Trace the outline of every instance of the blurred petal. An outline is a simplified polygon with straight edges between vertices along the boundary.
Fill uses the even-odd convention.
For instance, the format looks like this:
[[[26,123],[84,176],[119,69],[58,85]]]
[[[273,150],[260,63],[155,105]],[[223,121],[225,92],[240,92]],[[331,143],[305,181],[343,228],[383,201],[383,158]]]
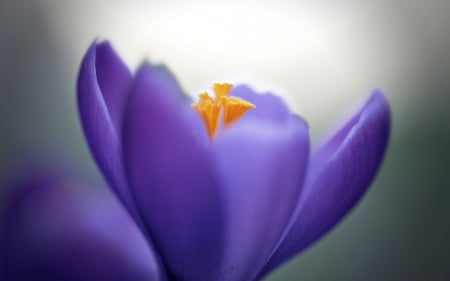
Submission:
[[[251,102],[256,105],[256,108],[249,110],[244,116],[242,120],[246,119],[250,119],[254,118],[261,119],[272,122],[283,122],[290,118],[291,114],[290,110],[284,103],[281,98],[277,96],[270,93],[261,94],[255,93],[252,89],[247,86],[243,85],[236,86],[231,92],[229,96],[234,96],[242,98]]]
[[[215,269],[222,254],[223,244],[222,238],[223,226],[222,208],[211,165],[204,146],[198,142],[192,124],[186,114],[185,108],[176,96],[180,95],[169,81],[165,80],[160,68],[149,65],[143,65],[138,72],[130,95],[124,125],[124,156],[129,180],[142,215],[163,259],[175,278],[182,280],[215,280]]]
[[[74,182],[53,178],[46,175],[40,175],[29,179],[20,185],[14,187],[15,196],[10,199],[11,204],[7,211],[1,226],[2,257],[5,267],[6,281],[42,281],[59,281],[138,280],[166,280],[162,276],[153,252],[133,220],[110,194],[98,188],[86,188]]]
[[[198,113],[194,110],[193,111],[190,105],[188,107],[189,110],[186,111],[186,115],[185,119],[190,123],[195,137],[198,142],[203,146],[207,148],[210,144],[210,140],[207,133],[204,123]]]
[[[252,280],[265,264],[273,251],[287,224],[297,201],[308,162],[309,152],[309,139],[307,126],[301,119],[292,115],[291,118],[280,124],[276,124],[254,119],[242,120],[219,137],[213,145],[213,150],[220,173],[221,190],[224,197],[226,212],[226,249],[221,280]]]
[[[345,214],[357,203],[372,181],[381,163],[388,141],[390,126],[390,115],[388,103],[380,91],[375,91],[362,110],[357,114],[338,132],[313,155],[309,168],[305,186],[295,212],[285,236],[280,245],[263,271],[267,272],[301,251],[319,238],[340,221]]]
[[[127,95],[132,79],[130,71],[127,67],[115,52],[109,42],[103,42],[96,45],[95,60],[95,67],[98,85],[100,89],[100,94],[102,95],[108,109],[108,112],[112,122],[117,132],[120,132],[123,118],[123,111],[125,106]]]
[[[125,103],[127,89],[130,86],[131,76],[126,67],[108,43],[104,43],[98,44],[94,42],[83,59],[80,70],[78,81],[78,100],[80,116],[86,137],[92,153],[98,165],[112,188],[134,218],[138,220],[138,215],[130,192],[127,183],[121,157],[121,145],[118,137],[119,133],[118,129],[123,113],[123,107]]]

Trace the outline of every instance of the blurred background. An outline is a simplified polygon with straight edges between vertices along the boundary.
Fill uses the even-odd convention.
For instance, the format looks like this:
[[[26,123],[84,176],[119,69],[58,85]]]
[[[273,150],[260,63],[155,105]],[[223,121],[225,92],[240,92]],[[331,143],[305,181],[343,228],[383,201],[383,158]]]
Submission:
[[[291,108],[307,119],[310,125],[313,141],[317,141],[365,101],[374,87],[384,89],[391,104],[393,117],[392,134],[386,159],[372,187],[364,199],[336,229],[295,259],[269,276],[268,280],[450,280],[450,1],[298,1],[290,0],[268,1],[166,1],[160,0],[138,1],[4,1],[0,2],[0,160],[1,182],[24,152],[43,147],[55,151],[62,151],[96,177],[100,178],[86,145],[79,122],[75,97],[75,86],[79,64],[84,52],[95,38],[108,39],[133,71],[143,59],[166,63],[173,71],[186,91],[193,95],[209,87],[212,81],[244,82],[261,91],[272,91],[287,98]]]

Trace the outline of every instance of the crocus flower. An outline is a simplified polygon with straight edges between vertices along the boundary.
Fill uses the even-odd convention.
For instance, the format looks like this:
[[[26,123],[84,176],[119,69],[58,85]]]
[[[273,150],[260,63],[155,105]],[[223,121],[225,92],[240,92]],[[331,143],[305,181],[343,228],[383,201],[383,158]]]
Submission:
[[[217,125],[217,108],[213,98],[201,94],[199,103],[191,108],[192,101],[184,94],[173,75],[163,66],[144,63],[133,76],[107,41],[91,46],[83,60],[78,83],[79,109],[83,126],[90,148],[99,167],[113,190],[145,234],[168,276],[177,280],[254,280],[264,275],[314,242],[338,222],[355,204],[370,184],[381,162],[389,136],[390,116],[387,102],[380,90],[376,90],[361,110],[333,136],[309,157],[309,138],[307,123],[290,111],[279,97],[271,94],[257,94],[244,85],[231,89],[216,89],[217,99],[228,95],[250,103],[243,117],[231,124]],[[213,100],[201,110],[202,102]],[[228,84],[215,84],[220,88]]]
[[[111,261],[112,273],[129,274],[134,270],[149,280],[259,280],[279,265],[296,255],[321,237],[341,220],[358,201],[371,183],[381,163],[389,137],[390,119],[388,104],[381,91],[375,90],[365,105],[341,128],[310,155],[308,127],[304,120],[289,110],[280,98],[270,93],[258,94],[246,86],[233,87],[225,83],[214,83],[215,97],[206,93],[201,94],[197,103],[184,94],[173,75],[162,65],[142,64],[133,76],[108,42],[94,42],[82,61],[78,83],[78,98],[80,115],[86,137],[94,158],[112,190],[129,214],[118,214],[121,220],[115,225],[103,223],[102,218],[76,219],[75,229],[102,229],[113,236],[116,257],[123,253],[120,243],[131,243],[136,251],[125,252],[127,262],[121,267],[117,260]],[[94,243],[99,236],[97,231],[75,231],[76,237],[66,232],[69,241],[91,239]],[[77,213],[80,208],[72,206],[61,206],[55,201],[50,204],[62,213]],[[100,206],[106,217],[117,215],[116,208]],[[94,248],[99,257],[107,256],[101,267],[110,262],[107,250]],[[94,267],[79,266],[85,277],[91,271],[98,273]],[[85,211],[97,216],[96,203]],[[101,225],[92,226],[97,219]],[[66,266],[61,262],[61,272]]]

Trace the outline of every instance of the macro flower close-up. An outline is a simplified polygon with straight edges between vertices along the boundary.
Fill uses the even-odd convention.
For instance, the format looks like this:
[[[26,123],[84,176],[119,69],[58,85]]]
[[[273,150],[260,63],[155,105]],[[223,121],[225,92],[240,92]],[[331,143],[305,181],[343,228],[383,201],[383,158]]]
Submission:
[[[70,1],[48,0],[44,1],[2,1],[0,9],[0,281],[309,281],[450,280],[450,187],[450,78],[450,16],[450,1],[350,1],[292,0],[224,1],[190,0]]]
[[[109,278],[104,280],[259,280],[323,236],[355,206],[372,182],[382,161],[388,142],[390,126],[389,104],[380,90],[374,90],[365,104],[341,127],[319,145],[311,150],[308,123],[289,109],[280,97],[270,93],[259,94],[247,86],[213,82],[212,93],[202,92],[197,100],[192,100],[179,86],[176,79],[166,67],[144,62],[133,75],[108,42],[94,42],[88,50],[80,66],[77,91],[80,118],[90,150],[106,181],[120,203],[110,202],[91,192],[77,192],[45,188],[41,198],[33,192],[12,212],[17,218],[4,236],[4,245],[20,245],[20,251],[6,251],[5,262],[6,281],[39,276],[45,280],[58,280],[76,268],[80,279]],[[74,222],[68,231],[35,234],[35,226],[20,217],[21,211],[37,204],[47,204],[42,220],[53,220],[56,228],[70,220]],[[40,236],[48,250],[40,259],[41,268],[31,256],[37,253],[28,241],[38,241]],[[40,180],[30,186],[52,186],[48,181]],[[67,241],[78,241],[75,253],[70,245]],[[57,270],[48,265],[61,260]],[[80,260],[85,254],[93,264]],[[102,218],[118,218],[107,224]],[[65,198],[67,205],[55,198]]]

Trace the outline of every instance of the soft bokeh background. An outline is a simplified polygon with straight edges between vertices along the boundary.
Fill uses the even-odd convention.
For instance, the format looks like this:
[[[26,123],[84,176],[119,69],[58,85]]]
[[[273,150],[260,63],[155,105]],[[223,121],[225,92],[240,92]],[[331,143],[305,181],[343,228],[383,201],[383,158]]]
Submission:
[[[380,87],[385,91],[392,105],[393,131],[386,160],[371,190],[353,212],[331,233],[300,256],[271,275],[268,280],[450,280],[450,1],[268,1],[167,1],[161,0],[139,1],[43,1],[0,1],[0,161],[1,181],[24,152],[42,147],[67,154],[100,178],[84,140],[78,119],[75,98],[75,83],[80,60],[93,38],[108,39],[134,70],[142,59],[166,63],[175,72],[184,88],[193,95],[209,86],[212,81],[245,82],[262,91],[273,91],[285,97],[292,108],[309,120],[314,141],[364,101],[373,87]]]

